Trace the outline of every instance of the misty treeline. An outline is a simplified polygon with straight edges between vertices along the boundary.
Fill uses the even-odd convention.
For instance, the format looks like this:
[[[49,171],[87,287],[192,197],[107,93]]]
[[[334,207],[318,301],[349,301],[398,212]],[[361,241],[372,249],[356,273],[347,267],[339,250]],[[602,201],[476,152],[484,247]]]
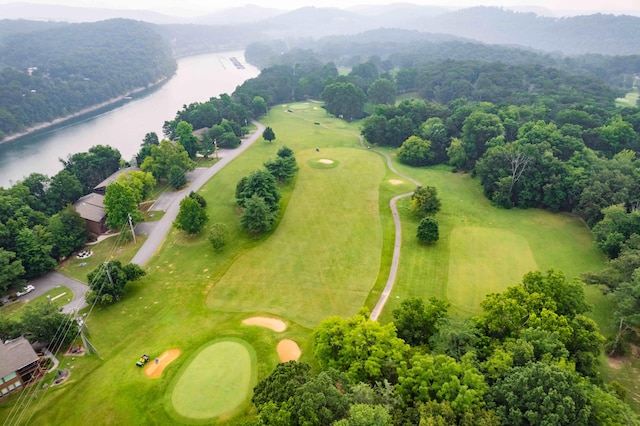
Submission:
[[[137,89],[146,88],[171,76],[176,70],[176,62],[168,45],[152,25],[135,21],[117,19],[93,23],[45,25],[30,25],[26,20],[21,28],[11,21],[0,21],[0,126],[0,140],[9,135],[21,132],[36,124],[48,122],[123,96]]]

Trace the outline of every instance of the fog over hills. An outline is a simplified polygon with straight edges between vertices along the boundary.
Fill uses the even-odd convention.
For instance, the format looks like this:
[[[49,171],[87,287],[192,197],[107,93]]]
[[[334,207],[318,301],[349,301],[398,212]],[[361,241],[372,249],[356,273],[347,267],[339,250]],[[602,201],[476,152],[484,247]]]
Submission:
[[[542,8],[520,7],[519,11],[503,8],[481,6],[462,9],[452,9],[408,3],[391,3],[387,5],[365,5],[347,8],[309,7],[287,10],[251,5],[229,8],[198,17],[174,17],[147,10],[128,10],[59,6],[48,6],[25,3],[0,4],[0,16],[9,19],[24,19],[52,22],[98,21],[120,17],[163,25],[172,25],[170,35],[180,40],[181,34],[188,34],[189,40],[197,43],[199,47],[186,50],[178,54],[202,52],[220,45],[236,48],[245,46],[249,42],[282,39],[288,44],[300,39],[316,39],[332,35],[350,35],[383,28],[392,28],[444,34],[494,44],[515,45],[538,50],[572,55],[590,53],[623,55],[640,54],[640,18],[629,15],[595,14],[559,18],[550,16],[558,12]],[[175,26],[197,23],[200,29]]]

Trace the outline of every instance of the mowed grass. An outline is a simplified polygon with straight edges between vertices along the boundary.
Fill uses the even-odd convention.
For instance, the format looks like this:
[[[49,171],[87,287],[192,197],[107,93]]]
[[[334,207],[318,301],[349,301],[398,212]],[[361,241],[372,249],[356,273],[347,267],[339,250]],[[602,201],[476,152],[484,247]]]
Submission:
[[[209,423],[214,419],[238,409],[247,399],[256,383],[256,354],[252,347],[246,342],[239,339],[224,339],[207,345],[196,353],[186,364],[167,390],[165,401],[166,407],[176,420],[190,422],[194,420],[198,422]]]
[[[296,157],[300,166],[298,178],[286,212],[277,229],[270,238],[238,259],[220,281],[216,283],[208,299],[208,305],[214,310],[248,312],[266,312],[284,317],[309,327],[332,315],[351,316],[362,306],[378,274],[382,244],[382,232],[378,207],[378,186],[385,173],[383,164],[378,156],[361,150],[346,148],[333,149],[327,148],[320,151],[310,150],[299,152]],[[317,168],[313,166],[320,160],[330,160],[339,165],[332,168]]]
[[[10,317],[15,320],[20,319],[24,309],[29,303],[34,304],[49,301],[60,308],[69,302],[73,297],[73,292],[68,288],[63,286],[59,286],[35,298],[29,298],[29,294],[25,295],[14,302],[6,305],[0,308],[0,315]]]
[[[636,87],[634,90],[626,94],[625,98],[620,98],[616,99],[616,105],[620,107],[634,107],[638,105],[638,101],[640,98],[640,93]]]
[[[471,313],[476,312],[480,303],[488,293],[494,293],[504,291],[511,283],[518,282],[526,272],[538,269],[527,240],[523,237],[508,230],[480,227],[468,227],[462,226],[453,229],[450,239],[450,252],[456,254],[450,257],[447,287],[447,296],[450,303],[461,311]]]
[[[87,320],[91,333],[90,341],[98,348],[101,356],[76,357],[74,361],[62,360],[73,365],[72,375],[64,385],[37,391],[37,402],[29,406],[28,413],[32,424],[57,425],[94,423],[105,425],[138,424],[174,424],[163,403],[166,390],[190,356],[207,342],[223,338],[239,338],[254,346],[257,357],[257,378],[266,377],[279,361],[275,347],[281,339],[294,339],[302,349],[302,360],[313,363],[310,330],[284,316],[289,328],[280,334],[260,327],[242,325],[242,320],[254,314],[249,312],[227,313],[212,310],[206,304],[206,297],[237,259],[269,240],[272,236],[249,237],[239,226],[239,214],[234,198],[236,184],[244,176],[261,167],[265,161],[275,157],[278,149],[284,145],[291,147],[296,154],[319,147],[323,155],[328,148],[354,148],[359,146],[357,137],[348,132],[357,132],[357,125],[332,118],[314,104],[309,104],[308,108],[295,113],[300,117],[294,117],[283,108],[274,108],[264,122],[274,128],[277,138],[272,144],[259,140],[239,158],[230,163],[199,192],[207,199],[210,223],[224,223],[230,230],[229,242],[223,250],[214,252],[207,240],[207,231],[196,237],[190,237],[176,230],[170,232],[165,242],[145,268],[147,275],[140,280],[129,284],[127,295],[115,305],[95,308]],[[144,352],[154,357],[171,348],[179,348],[184,354],[165,369],[161,378],[150,380],[134,363]],[[127,251],[114,247],[100,254],[93,248],[96,265],[114,256],[128,257]],[[284,185],[282,206],[285,213],[297,182]],[[234,413],[233,423],[240,423],[253,413],[248,400],[241,413]],[[16,397],[0,405],[0,418],[7,418]],[[85,273],[93,269],[88,265],[80,269]],[[362,148],[363,155],[373,155]],[[323,126],[331,126],[339,131],[327,129]]]
[[[136,237],[136,242],[125,240],[121,234],[115,234],[97,243],[85,246],[83,250],[89,250],[93,252],[93,255],[87,258],[79,259],[75,256],[71,256],[58,265],[57,271],[63,274],[82,282],[87,282],[87,275],[99,266],[103,262],[116,259],[120,260],[124,264],[128,263],[133,257],[146,240],[146,236],[142,235]]]
[[[590,230],[577,218],[571,215],[535,209],[503,209],[492,206],[484,196],[478,183],[467,174],[451,172],[448,167],[412,168],[398,162],[393,152],[388,150],[399,172],[413,177],[422,184],[436,187],[442,202],[442,209],[435,217],[439,223],[440,239],[436,244],[426,245],[419,243],[415,236],[418,220],[409,210],[410,197],[402,199],[398,204],[402,222],[402,235],[403,247],[398,276],[393,294],[383,312],[382,320],[392,320],[391,313],[406,297],[419,297],[425,299],[433,296],[452,302],[452,313],[465,316],[479,312],[478,297],[482,294],[499,290],[521,282],[522,272],[531,267],[543,271],[553,268],[563,271],[568,279],[579,277],[583,272],[602,269],[605,258],[594,247]],[[473,277],[477,293],[457,288],[457,282],[450,282],[461,272],[450,270],[461,266],[466,269],[465,275]],[[474,243],[454,244],[453,240],[463,240],[468,237],[463,230],[482,228],[486,238],[476,236]],[[509,263],[495,253],[506,253],[513,248],[514,241],[521,249],[509,254]],[[589,299],[593,304],[600,303],[602,296],[595,292],[587,292]],[[478,249],[470,250],[469,244],[475,245]],[[500,274],[486,271],[501,270]]]
[[[74,367],[70,378],[64,385],[39,391],[37,401],[28,408],[31,424],[52,425],[81,424],[175,424],[164,403],[167,390],[199,349],[217,339],[242,339],[255,348],[258,380],[268,375],[279,361],[275,348],[280,339],[293,338],[302,348],[302,360],[312,362],[312,327],[326,314],[350,315],[364,303],[372,308],[387,278],[393,250],[393,222],[388,206],[392,196],[412,191],[415,186],[385,169],[383,158],[371,150],[361,149],[358,139],[359,125],[331,118],[315,102],[274,107],[262,122],[273,128],[277,138],[272,144],[260,140],[207,183],[200,192],[208,201],[209,224],[224,223],[230,230],[228,245],[216,252],[208,244],[206,231],[195,238],[173,229],[145,269],[148,275],[128,286],[128,294],[115,305],[95,309],[88,318],[92,342],[103,356],[76,357],[74,361],[62,359]],[[457,228],[479,228],[490,241],[482,244],[483,235],[477,236],[477,245],[488,248],[482,256],[486,263],[493,262],[491,251],[501,250],[501,240],[508,236],[521,248],[525,239],[538,269],[559,268],[570,277],[602,267],[603,259],[593,247],[589,230],[574,217],[537,210],[498,209],[488,204],[477,183],[466,174],[453,174],[446,167],[410,168],[393,161],[396,168],[424,184],[438,187],[443,209],[436,217],[440,223],[441,241],[429,247],[418,243],[414,235],[418,221],[408,210],[408,197],[398,202],[403,225],[403,248],[398,279],[392,296],[383,312],[382,321],[388,320],[397,304],[409,296],[449,298],[451,262],[472,263],[475,253],[452,250]],[[282,221],[273,233],[253,238],[240,229],[234,194],[237,182],[273,157],[283,144],[293,149],[302,168],[297,179],[283,186]],[[134,362],[145,352],[153,358],[171,348],[178,348],[185,354],[169,365],[160,378],[149,380]],[[260,327],[242,325],[242,319],[261,313],[279,316],[289,325],[285,332],[279,333]],[[240,425],[253,414],[248,398],[229,422]],[[478,285],[489,291],[519,282],[487,280],[478,273]],[[113,256],[128,256],[128,250],[106,250],[94,259],[97,264]],[[344,241],[345,235],[361,242],[346,241],[350,249],[334,256],[335,238]],[[335,282],[338,274],[356,275],[348,269],[366,266],[361,278]],[[339,163],[333,168],[312,168],[315,159],[334,159]],[[6,418],[16,398],[0,406],[0,418]],[[327,297],[338,293],[355,306]],[[308,283],[327,289],[310,293]],[[525,268],[515,255],[517,275]],[[469,315],[461,306],[454,306],[452,312]],[[280,274],[288,278],[273,286]],[[93,269],[87,264],[84,274]]]

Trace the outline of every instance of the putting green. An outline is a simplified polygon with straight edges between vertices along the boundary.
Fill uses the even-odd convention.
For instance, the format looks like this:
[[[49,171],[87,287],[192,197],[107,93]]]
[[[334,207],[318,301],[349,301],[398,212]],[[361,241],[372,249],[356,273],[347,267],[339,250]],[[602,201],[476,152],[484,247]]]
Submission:
[[[182,369],[168,389],[166,401],[171,403],[167,407],[170,414],[182,421],[186,420],[190,423],[205,423],[219,417],[232,414],[236,410],[240,408],[248,401],[251,390],[256,381],[256,357],[254,349],[245,341],[238,339],[225,339],[211,342],[200,349]]]
[[[508,287],[521,282],[523,275],[530,271],[538,269],[527,239],[520,235],[508,230],[480,227],[458,227],[452,231],[450,245],[452,255],[449,262],[447,293],[448,299],[453,306],[465,312],[474,313],[479,311],[481,302],[487,294],[502,291]]]

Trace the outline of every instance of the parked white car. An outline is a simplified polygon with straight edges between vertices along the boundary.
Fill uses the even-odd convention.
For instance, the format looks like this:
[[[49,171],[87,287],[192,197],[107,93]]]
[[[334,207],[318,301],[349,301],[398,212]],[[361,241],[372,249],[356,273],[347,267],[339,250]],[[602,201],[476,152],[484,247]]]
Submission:
[[[19,297],[29,293],[34,290],[35,290],[35,287],[32,285],[28,285],[21,291],[19,291],[15,294]]]

